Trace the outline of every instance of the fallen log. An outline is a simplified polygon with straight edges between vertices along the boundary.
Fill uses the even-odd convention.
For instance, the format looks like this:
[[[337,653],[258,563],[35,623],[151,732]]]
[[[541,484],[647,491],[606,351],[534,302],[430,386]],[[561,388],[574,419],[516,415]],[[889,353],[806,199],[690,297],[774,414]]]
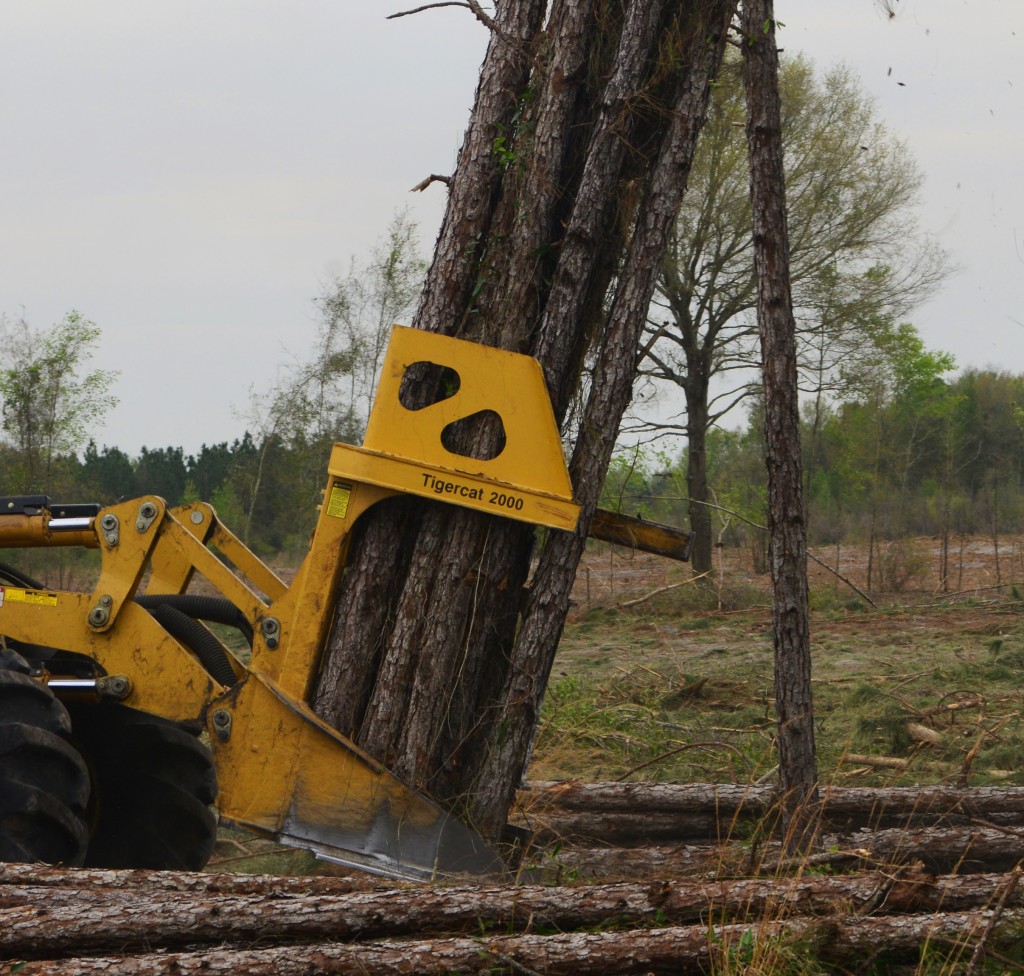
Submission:
[[[738,876],[750,872],[747,853],[740,848],[706,842],[681,845],[657,845],[625,848],[564,846],[551,853],[532,859],[545,881],[560,884],[582,881],[591,883],[602,881],[633,880],[655,877],[671,878],[688,877]]]
[[[916,863],[935,874],[1008,871],[1024,860],[1024,833],[1007,828],[957,828],[902,828],[824,835],[819,839],[818,852],[790,859],[777,841],[768,841],[752,847],[708,842],[616,848],[588,848],[565,846],[543,861],[545,876],[554,881],[584,879],[591,882],[658,877],[769,875],[800,871],[810,866],[848,869],[851,865],[870,866]]]
[[[151,872],[151,883],[140,882],[136,872],[107,872],[122,875],[123,885],[88,884],[73,871],[52,869],[54,878],[65,875],[68,885],[8,885],[0,890],[0,958],[47,958],[158,946],[163,949],[230,943],[344,941],[405,937],[410,935],[521,931],[530,926],[561,931],[623,925],[682,924],[712,917],[721,920],[859,913],[966,911],[988,905],[1006,877],[1002,875],[933,876],[922,872],[865,872],[849,875],[707,881],[659,881],[564,887],[471,885],[325,894],[319,879],[267,879],[273,882],[303,880],[304,886],[239,893],[187,891],[187,875]],[[1014,890],[1006,900],[1007,907],[1024,907],[1024,890]],[[172,876],[183,879],[182,886],[169,890],[167,882]]]
[[[619,812],[631,810],[635,812],[698,813],[717,811],[723,814],[731,814],[743,809],[756,816],[763,815],[774,802],[777,790],[772,786],[757,785],[693,783],[685,784],[594,782],[568,781],[540,781],[531,783],[517,793],[517,805],[524,810],[560,808],[596,812]]]
[[[548,845],[562,842],[580,845],[644,845],[654,843],[667,843],[691,840],[719,840],[723,842],[734,834],[737,823],[744,823],[744,829],[749,830],[750,820],[720,819],[713,813],[704,815],[657,812],[589,812],[573,810],[535,812],[531,817],[517,820],[517,826],[527,826],[531,833],[531,842],[536,845]]]
[[[823,839],[824,846],[866,851],[872,859],[887,863],[919,862],[927,870],[939,873],[955,872],[1008,871],[1024,860],[1024,830],[989,827],[970,828],[952,827],[935,827],[916,830],[891,829],[857,832],[852,834],[827,836]]]
[[[622,931],[421,940],[405,942],[346,944],[331,942],[263,948],[231,948],[176,953],[163,952],[16,963],[19,976],[164,976],[218,976],[312,976],[316,974],[406,974],[543,972],[548,976],[572,976],[581,972],[633,974],[695,974],[705,972],[713,954],[722,958],[738,952],[762,955],[765,960],[785,959],[788,947],[813,941],[818,957],[831,962],[899,961],[918,956],[922,947],[949,947],[963,958],[971,953],[967,947],[983,933],[989,949],[998,950],[1016,941],[1024,913],[1009,909],[993,922],[983,912],[821,919],[796,918],[734,925],[673,927]]]
[[[614,830],[617,843],[625,842],[632,822],[634,836],[663,839],[676,823],[675,841],[697,836],[728,836],[738,822],[765,818],[773,809],[778,791],[772,785],[625,783],[588,783],[570,781],[532,783],[518,794],[514,819],[521,825],[541,828],[548,836],[601,836],[600,829]],[[910,788],[871,788],[825,787],[822,791],[823,819],[828,830],[849,830],[858,827],[887,827],[929,823],[966,824],[979,819],[1005,824],[1024,823],[1024,787],[986,787],[968,788],[931,786]],[[589,817],[594,817],[594,830],[586,826]]]
[[[310,894],[339,895],[351,892],[394,886],[395,882],[358,872],[348,876],[289,876],[162,871],[139,869],[104,869],[51,867],[43,865],[0,862],[0,899],[9,893],[9,886],[33,886],[50,888],[49,898],[59,897],[60,892],[109,888],[120,890],[142,889],[150,891],[227,894],[269,894],[281,896],[292,894]]]

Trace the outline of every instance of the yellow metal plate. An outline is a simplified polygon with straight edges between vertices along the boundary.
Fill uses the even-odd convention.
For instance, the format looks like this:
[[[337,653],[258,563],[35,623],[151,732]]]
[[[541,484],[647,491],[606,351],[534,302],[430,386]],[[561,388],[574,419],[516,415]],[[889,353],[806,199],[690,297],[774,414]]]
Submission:
[[[16,603],[44,607],[56,607],[58,603],[57,593],[8,587],[0,587],[0,607],[6,602],[10,604]]]

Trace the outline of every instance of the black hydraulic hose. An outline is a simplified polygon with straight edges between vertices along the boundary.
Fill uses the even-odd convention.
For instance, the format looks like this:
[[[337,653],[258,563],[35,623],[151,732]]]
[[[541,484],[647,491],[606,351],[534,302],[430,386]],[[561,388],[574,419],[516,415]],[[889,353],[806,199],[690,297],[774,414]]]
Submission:
[[[0,562],[0,578],[12,585],[22,588],[40,590],[46,589],[43,583],[23,573],[15,567],[5,563]]]
[[[190,594],[157,594],[136,597],[136,602],[147,609],[152,610],[161,605],[171,606],[190,617],[234,627],[242,633],[251,648],[253,641],[253,629],[242,612],[230,601],[222,598]]]
[[[195,653],[210,675],[222,685],[229,687],[234,685],[237,680],[226,650],[219,640],[201,623],[165,602],[154,608],[148,608],[153,617],[168,633]]]

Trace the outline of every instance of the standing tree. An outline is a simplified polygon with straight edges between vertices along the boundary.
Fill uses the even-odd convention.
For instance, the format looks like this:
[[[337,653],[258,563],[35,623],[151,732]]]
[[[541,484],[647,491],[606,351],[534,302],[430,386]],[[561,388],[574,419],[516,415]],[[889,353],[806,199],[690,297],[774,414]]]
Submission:
[[[812,702],[806,529],[803,504],[795,322],[789,274],[789,243],[773,0],[743,0],[741,21],[744,56],[743,77],[748,109],[746,130],[750,161],[750,187],[754,259],[757,284],[757,314],[762,354],[765,446],[768,475],[769,560],[772,580],[776,710],[780,784],[786,841],[797,849],[811,843],[816,825],[817,775]]]
[[[385,511],[371,512],[352,548],[325,667],[314,702],[319,713],[410,781],[442,798],[488,837],[498,837],[525,764],[587,530],[634,380],[636,354],[658,270],[685,188],[694,149],[737,0],[644,0],[598,4],[559,0],[504,0],[490,19],[475,2],[469,5],[491,32],[468,130],[449,186],[449,202],[414,326],[534,355],[543,366],[557,419],[564,422],[579,395],[584,360],[592,364],[569,468],[583,515],[577,532],[546,535],[526,590],[536,535],[528,528],[474,512],[419,502],[393,501]],[[484,424],[458,446],[469,456],[493,456],[493,432]],[[437,397],[425,383],[414,394],[425,404]]]
[[[317,427],[325,432],[331,425],[329,418],[331,407],[338,399],[335,388],[340,375],[346,377],[347,395],[342,399],[353,413],[347,420],[361,429],[365,425],[391,327],[395,323],[406,321],[414,310],[422,287],[427,265],[417,252],[418,227],[405,210],[396,214],[383,239],[376,244],[365,262],[359,263],[353,258],[348,272],[336,277],[317,301],[321,316],[318,354],[306,371],[313,388],[314,418]]]
[[[871,343],[863,324],[879,314],[899,316],[923,300],[945,273],[944,260],[928,240],[915,234],[911,215],[923,177],[906,149],[876,119],[873,105],[847,67],[836,68],[819,80],[809,62],[796,56],[782,64],[780,76],[790,238],[790,276],[799,331],[802,386],[806,392],[830,391],[839,379],[835,366]],[[684,200],[659,280],[653,316],[644,336],[645,374],[683,390],[686,417],[681,424],[643,422],[640,429],[683,432],[687,438],[687,491],[694,539],[693,568],[700,573],[711,567],[712,534],[706,446],[707,431],[756,387],[757,325],[753,316],[756,297],[746,151],[739,125],[745,115],[737,61],[729,60],[714,91],[708,121],[694,165],[690,192]]]
[[[321,485],[323,470],[334,441],[358,442],[363,433],[391,325],[406,318],[412,312],[422,284],[425,265],[416,250],[417,227],[404,212],[396,215],[384,238],[372,250],[365,263],[353,259],[346,275],[336,277],[316,302],[321,317],[312,357],[298,361],[283,371],[280,381],[268,392],[251,394],[246,422],[258,448],[238,477],[245,481],[245,517],[242,539],[252,541],[254,520],[264,504],[270,456],[286,447],[290,454],[288,483],[297,499],[296,510],[308,510]],[[299,527],[306,533],[311,526]]]
[[[9,459],[4,466],[5,491],[51,492],[54,488],[55,463],[60,455],[74,452],[84,444],[117,400],[109,392],[117,374],[107,370],[94,370],[80,376],[81,367],[92,357],[101,332],[95,324],[72,310],[49,333],[32,329],[24,319],[11,323],[0,317],[0,396],[3,430],[9,437]]]

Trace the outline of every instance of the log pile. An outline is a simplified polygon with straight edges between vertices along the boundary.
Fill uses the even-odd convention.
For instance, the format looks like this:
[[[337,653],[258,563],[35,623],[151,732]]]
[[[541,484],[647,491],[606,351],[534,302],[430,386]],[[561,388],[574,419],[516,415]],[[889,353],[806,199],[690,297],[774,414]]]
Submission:
[[[997,958],[1012,952],[1024,920],[1024,885],[1018,884],[1024,839],[1012,824],[1024,790],[848,790],[829,797],[827,832],[816,854],[788,860],[762,825],[771,815],[771,793],[732,787],[609,786],[597,784],[541,784],[522,796],[522,818],[543,819],[552,837],[565,814],[582,843],[534,853],[524,883],[391,887],[355,876],[299,878],[72,869],[0,864],[0,974],[236,974],[391,973],[626,974],[706,972],[714,964],[751,962],[770,972],[806,953],[840,967],[874,959],[889,968],[915,964],[923,945],[949,954],[956,972],[977,971],[984,953]],[[645,841],[653,815],[717,825],[703,836]],[[592,837],[615,817],[625,840],[629,816],[637,823],[634,847],[595,846]]]
[[[571,782],[537,783],[520,792],[515,817],[517,824],[532,831],[535,845],[559,851],[557,857],[541,864],[593,880],[646,876],[653,870],[666,877],[713,871],[773,873],[783,858],[775,830],[773,787],[726,784],[628,784]],[[827,854],[812,856],[814,866],[847,867],[856,860],[868,865],[917,863],[931,872],[1008,871],[1024,859],[1024,788],[964,788],[933,786],[918,788],[830,788],[823,796],[822,834],[818,846]]]

